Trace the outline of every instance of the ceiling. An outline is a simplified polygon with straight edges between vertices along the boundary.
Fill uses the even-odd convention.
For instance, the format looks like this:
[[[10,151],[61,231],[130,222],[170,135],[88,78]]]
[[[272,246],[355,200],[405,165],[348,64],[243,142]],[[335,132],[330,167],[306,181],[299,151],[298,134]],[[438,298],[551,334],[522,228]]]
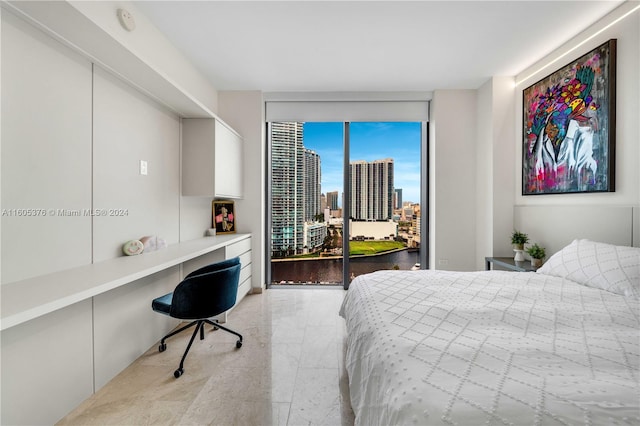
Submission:
[[[476,89],[493,76],[514,76],[589,26],[625,1],[599,1],[326,1],[133,1],[135,7],[157,26],[212,83],[217,90],[306,91],[312,92],[371,91],[430,91],[438,89]]]

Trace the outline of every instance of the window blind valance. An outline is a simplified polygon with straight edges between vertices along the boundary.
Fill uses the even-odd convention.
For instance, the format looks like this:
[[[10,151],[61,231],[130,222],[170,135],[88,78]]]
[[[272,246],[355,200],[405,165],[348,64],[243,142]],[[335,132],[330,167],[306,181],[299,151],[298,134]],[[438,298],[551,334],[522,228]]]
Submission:
[[[429,100],[405,101],[321,101],[267,101],[265,116],[267,122],[295,121],[300,122],[417,122],[428,121],[429,115]]]

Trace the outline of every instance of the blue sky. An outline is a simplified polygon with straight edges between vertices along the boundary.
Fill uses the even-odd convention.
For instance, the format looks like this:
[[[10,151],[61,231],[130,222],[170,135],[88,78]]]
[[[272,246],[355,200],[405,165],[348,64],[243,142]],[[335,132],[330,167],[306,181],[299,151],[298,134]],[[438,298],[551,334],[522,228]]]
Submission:
[[[395,179],[394,186],[403,190],[403,201],[419,202],[421,123],[391,122],[377,122],[373,123],[350,123],[350,161],[360,160],[371,161],[387,158],[393,158]],[[315,151],[321,156],[322,186],[322,193],[337,191],[342,195],[343,183],[342,177],[343,173],[343,123],[316,123],[306,122],[304,126],[304,146]]]

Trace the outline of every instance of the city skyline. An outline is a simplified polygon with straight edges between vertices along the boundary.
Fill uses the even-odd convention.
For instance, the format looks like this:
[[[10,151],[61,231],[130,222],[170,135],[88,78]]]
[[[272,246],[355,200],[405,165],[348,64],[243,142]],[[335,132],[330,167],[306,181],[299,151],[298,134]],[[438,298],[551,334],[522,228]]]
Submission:
[[[326,239],[329,234],[329,224],[319,219],[321,203],[321,181],[327,194],[331,194],[331,205],[338,201],[338,191],[328,191],[327,181],[323,177],[327,169],[321,166],[327,162],[340,170],[340,182],[342,182],[342,160],[335,150],[342,146],[342,125],[334,123],[313,124],[307,128],[311,135],[311,142],[304,135],[304,122],[274,122],[269,124],[269,132],[271,141],[272,187],[271,203],[272,207],[271,248],[272,255],[279,258],[316,251],[327,244]],[[349,217],[357,221],[386,221],[393,218],[396,197],[401,198],[406,188],[399,188],[395,183],[395,157],[404,158],[404,168],[419,167],[419,157],[420,133],[415,131],[421,127],[419,123],[357,123],[353,125],[354,131],[352,141],[354,155],[360,158],[349,160],[348,171],[350,198]],[[397,236],[397,222],[394,233],[386,230],[385,237]],[[332,137],[327,136],[328,132],[334,132]],[[333,157],[328,149],[334,149]]]
[[[394,186],[403,190],[403,200],[419,203],[420,185],[420,158],[421,122],[359,122],[350,124],[350,162],[362,160],[369,162],[393,157],[395,164]],[[343,177],[343,122],[329,123],[305,122],[303,129],[303,139],[305,148],[316,151],[322,160],[322,168],[321,189],[324,194],[334,191],[338,191],[340,195],[339,202],[342,207]]]

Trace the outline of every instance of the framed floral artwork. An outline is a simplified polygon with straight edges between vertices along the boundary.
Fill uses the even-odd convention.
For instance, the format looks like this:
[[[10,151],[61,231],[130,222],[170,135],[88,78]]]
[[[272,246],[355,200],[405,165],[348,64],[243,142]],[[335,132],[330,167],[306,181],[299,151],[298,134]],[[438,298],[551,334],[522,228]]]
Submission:
[[[598,192],[615,192],[615,131],[616,67],[616,40],[612,39],[523,90],[523,146],[522,195]]]

